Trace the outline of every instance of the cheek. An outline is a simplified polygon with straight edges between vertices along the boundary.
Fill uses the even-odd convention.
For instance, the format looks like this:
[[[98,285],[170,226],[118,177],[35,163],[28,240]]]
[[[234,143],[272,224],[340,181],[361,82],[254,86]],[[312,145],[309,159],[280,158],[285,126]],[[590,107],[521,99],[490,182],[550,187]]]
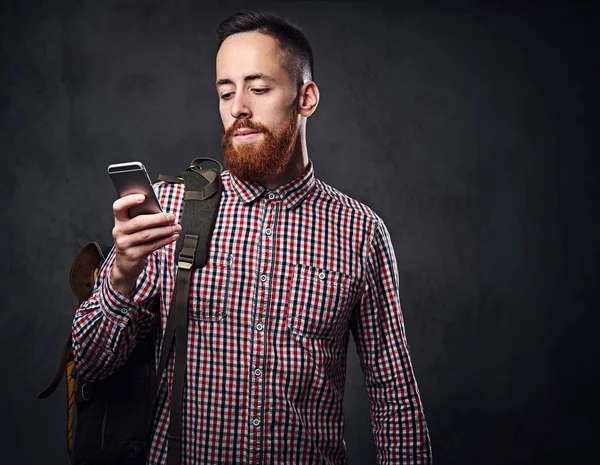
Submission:
[[[278,133],[282,128],[289,118],[288,114],[281,111],[280,107],[270,109],[259,114],[254,114],[256,120],[268,127],[270,131],[274,133]]]
[[[222,122],[223,125],[225,129],[232,125],[234,121],[234,120],[228,108],[224,105],[220,105],[219,108],[220,115]]]
[[[288,128],[290,123],[291,114],[286,112],[287,113],[283,113],[279,114],[277,119],[273,124],[273,128],[275,133],[280,133]]]
[[[251,103],[252,112],[252,116],[254,120],[263,124],[268,127],[271,131],[278,131],[282,125],[288,118],[286,101],[281,93],[282,92],[273,91],[268,94],[255,96]]]

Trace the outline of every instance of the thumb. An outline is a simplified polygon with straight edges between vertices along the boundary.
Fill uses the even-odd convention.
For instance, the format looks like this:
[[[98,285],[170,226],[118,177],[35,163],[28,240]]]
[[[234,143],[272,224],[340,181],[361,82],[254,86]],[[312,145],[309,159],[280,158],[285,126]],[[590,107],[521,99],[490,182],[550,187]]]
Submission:
[[[118,199],[113,204],[113,209],[114,215],[116,220],[121,222],[130,220],[129,216],[128,211],[131,207],[141,204],[145,200],[145,196],[142,194],[131,194]]]

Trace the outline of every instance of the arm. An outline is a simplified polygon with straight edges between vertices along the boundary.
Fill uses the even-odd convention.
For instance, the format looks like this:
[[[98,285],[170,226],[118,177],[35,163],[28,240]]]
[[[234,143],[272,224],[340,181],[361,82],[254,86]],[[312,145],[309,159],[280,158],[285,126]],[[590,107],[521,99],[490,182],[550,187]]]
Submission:
[[[115,251],[114,247],[100,271],[92,296],[77,309],[72,327],[72,347],[76,367],[85,379],[92,381],[105,378],[113,373],[124,364],[136,345],[148,332],[152,326],[156,317],[150,310],[150,302],[158,292],[158,276],[159,264],[156,251],[148,257],[146,266],[140,275],[133,291],[128,295],[122,294],[114,288],[109,277],[115,261]]]
[[[395,256],[388,232],[383,222],[379,219],[367,254],[363,292],[356,310],[352,330],[365,380],[366,387],[371,403],[371,420],[378,458],[380,465],[403,464],[431,464],[431,445],[422,405],[407,346],[398,289],[398,274]]]
[[[90,381],[104,378],[110,375],[126,361],[138,341],[146,335],[156,317],[150,310],[152,298],[158,294],[160,267],[158,252],[162,247],[176,240],[181,227],[174,224],[174,214],[160,213],[129,218],[128,209],[142,202],[145,196],[131,195],[117,200],[113,206],[115,221],[113,236],[115,245],[100,271],[92,296],[80,306],[76,312],[72,327],[72,345],[75,364],[82,376]]]

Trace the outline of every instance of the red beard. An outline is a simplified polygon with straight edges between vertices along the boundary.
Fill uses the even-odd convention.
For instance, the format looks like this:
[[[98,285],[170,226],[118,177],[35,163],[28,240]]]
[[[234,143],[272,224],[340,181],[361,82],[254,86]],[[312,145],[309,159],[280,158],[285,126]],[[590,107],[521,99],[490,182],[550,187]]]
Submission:
[[[225,130],[222,139],[222,144],[224,152],[224,160],[231,173],[240,179],[260,183],[274,178],[284,173],[291,162],[298,136],[298,111],[294,105],[288,118],[279,132],[275,134],[262,124],[244,118],[236,120],[232,126]],[[242,128],[247,128],[263,134],[262,141],[239,144],[235,146],[233,140],[233,133]]]

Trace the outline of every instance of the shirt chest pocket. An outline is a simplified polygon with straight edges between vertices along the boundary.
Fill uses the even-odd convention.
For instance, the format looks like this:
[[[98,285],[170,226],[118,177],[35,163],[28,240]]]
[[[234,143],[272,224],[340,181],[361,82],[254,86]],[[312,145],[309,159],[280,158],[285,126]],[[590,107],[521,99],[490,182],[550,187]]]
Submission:
[[[189,308],[189,318],[204,321],[217,321],[223,319],[228,312],[230,289],[231,264],[232,260],[230,255],[223,253],[216,253],[210,257],[205,267],[194,271],[190,289]]]
[[[294,267],[287,309],[287,324],[292,333],[319,339],[335,339],[347,331],[349,318],[351,310],[351,277],[340,272],[304,265],[295,265]]]

